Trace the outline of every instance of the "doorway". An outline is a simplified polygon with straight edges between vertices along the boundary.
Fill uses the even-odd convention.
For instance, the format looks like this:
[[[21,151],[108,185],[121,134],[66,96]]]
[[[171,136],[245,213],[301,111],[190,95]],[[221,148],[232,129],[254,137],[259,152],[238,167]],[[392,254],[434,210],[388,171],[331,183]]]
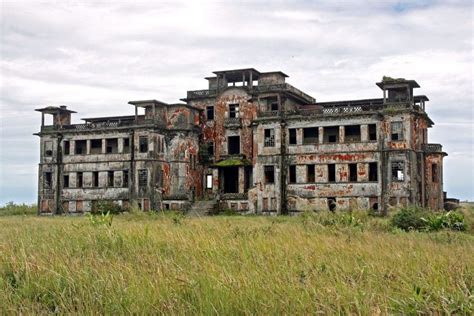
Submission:
[[[239,189],[239,167],[225,167],[227,168],[222,168],[221,171],[223,175],[223,192],[226,193],[238,193]]]

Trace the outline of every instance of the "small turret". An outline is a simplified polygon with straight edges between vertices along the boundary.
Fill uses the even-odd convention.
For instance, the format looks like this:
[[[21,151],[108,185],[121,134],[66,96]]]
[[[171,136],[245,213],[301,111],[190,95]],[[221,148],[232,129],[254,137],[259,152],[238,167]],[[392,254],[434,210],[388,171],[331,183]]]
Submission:
[[[71,123],[71,114],[73,113],[77,113],[77,112],[67,109],[67,106],[63,105],[59,106],[49,106],[44,108],[36,109],[34,110],[42,113],[41,127],[44,127],[45,120],[44,117],[45,113],[53,116],[53,126],[56,127],[61,127],[65,125],[70,125]]]
[[[414,99],[413,90],[414,88],[418,88],[420,87],[415,80],[407,80],[403,78],[393,78],[384,76],[381,82],[376,83],[383,91],[383,98],[384,104],[391,103],[396,103],[407,102],[413,104]],[[386,91],[388,91],[388,96],[386,92]]]

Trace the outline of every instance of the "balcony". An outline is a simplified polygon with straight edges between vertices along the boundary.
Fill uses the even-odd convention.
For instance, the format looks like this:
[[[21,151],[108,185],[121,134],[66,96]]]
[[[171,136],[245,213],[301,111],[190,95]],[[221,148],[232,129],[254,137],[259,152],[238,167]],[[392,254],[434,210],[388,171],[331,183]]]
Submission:
[[[442,146],[441,144],[436,144],[432,143],[430,144],[423,144],[422,146],[422,150],[426,153],[443,153]]]
[[[220,199],[223,200],[248,200],[248,193],[244,192],[246,193],[223,193],[220,195]]]
[[[226,118],[224,122],[224,127],[229,128],[240,128],[241,126],[241,119],[239,118]]]

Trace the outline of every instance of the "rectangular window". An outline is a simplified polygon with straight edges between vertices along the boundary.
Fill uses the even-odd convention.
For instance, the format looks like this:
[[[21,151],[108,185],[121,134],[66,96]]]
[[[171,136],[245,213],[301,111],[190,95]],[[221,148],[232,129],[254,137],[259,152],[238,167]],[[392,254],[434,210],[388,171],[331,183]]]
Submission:
[[[118,140],[117,138],[114,138],[110,139],[106,139],[106,153],[109,154],[113,154],[118,153]]]
[[[434,183],[438,182],[438,165],[436,163],[432,163],[431,167],[431,171],[432,181]]]
[[[289,144],[292,145],[296,145],[297,143],[297,130],[295,128],[291,128],[290,130],[289,128]]]
[[[339,127],[337,126],[333,126],[331,127],[324,127],[324,143],[338,143],[339,141]]]
[[[214,156],[214,142],[209,142],[207,147],[207,151],[209,159],[212,159]]]
[[[52,172],[44,172],[44,180],[43,178],[44,188],[46,189],[50,189],[52,185]]]
[[[206,174],[206,189],[212,189],[213,185],[213,178],[212,174],[208,174],[207,176]]]
[[[75,143],[75,154],[80,155],[86,154],[87,148],[87,141],[85,140],[76,140]]]
[[[275,145],[275,130],[273,129],[265,129],[264,132],[264,146],[267,147],[274,147]]]
[[[270,107],[271,109],[271,111],[278,111],[279,109],[279,107],[278,102],[272,102]]]
[[[296,166],[294,165],[290,165],[289,168],[289,183],[296,183]]]
[[[315,165],[307,165],[307,181],[308,183],[312,183],[315,182]]]
[[[377,162],[373,162],[369,163],[369,181],[378,181],[378,169]]]
[[[69,175],[64,175],[63,178],[63,187],[65,188],[69,188]]]
[[[114,187],[114,171],[108,171],[107,174],[107,186],[110,187]]]
[[[377,137],[376,124],[370,124],[368,125],[369,141],[376,141],[377,139]]]
[[[347,165],[349,166],[349,181],[352,182],[357,182],[357,164],[355,163]]]
[[[148,184],[148,170],[146,169],[139,169],[138,172],[138,181],[139,187],[146,187]]]
[[[76,187],[78,188],[82,188],[83,186],[83,174],[82,172],[78,172],[76,177],[76,179],[77,177],[76,182],[77,180],[76,185],[77,183]]]
[[[213,121],[214,119],[214,106],[207,106],[206,108],[207,120],[209,121]]]
[[[69,155],[70,153],[70,142],[69,140],[65,140],[63,144],[63,151],[64,155]]]
[[[101,154],[102,152],[102,139],[94,139],[90,140],[90,154]]]
[[[92,173],[92,186],[97,188],[98,186],[99,188],[99,172],[95,171],[93,172]]]
[[[344,126],[345,136],[344,138],[345,142],[360,142],[361,140],[361,132],[360,125],[346,125],[348,126]]]
[[[229,118],[239,118],[239,104],[229,104]]]
[[[229,136],[228,139],[228,153],[229,155],[233,155],[240,154],[240,136]]]
[[[146,136],[140,136],[139,139],[139,151],[140,153],[144,153],[148,152],[148,137]]]
[[[335,164],[328,164],[328,182],[335,182],[336,180]]]
[[[394,141],[398,141],[403,140],[403,123],[401,122],[391,122],[391,140]]]
[[[269,184],[273,184],[275,180],[274,173],[274,166],[264,166],[264,171],[265,183]]]
[[[123,170],[122,177],[122,187],[128,187],[129,183],[129,174],[128,170]]]
[[[400,182],[404,181],[405,177],[404,162],[402,161],[395,161],[397,162],[392,162],[391,166],[392,170],[392,181],[399,182]]]
[[[130,138],[123,138],[123,153],[129,153],[130,151]]]
[[[313,127],[311,128],[303,128],[303,144],[317,144],[319,141],[319,128],[317,127]]]

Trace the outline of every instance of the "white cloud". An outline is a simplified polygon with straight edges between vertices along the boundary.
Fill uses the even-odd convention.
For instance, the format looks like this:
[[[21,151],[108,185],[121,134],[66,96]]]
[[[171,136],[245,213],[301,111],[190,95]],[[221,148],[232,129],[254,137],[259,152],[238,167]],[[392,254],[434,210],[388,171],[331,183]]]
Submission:
[[[43,105],[66,104],[80,112],[75,118],[101,115],[133,113],[126,101],[153,98],[174,102],[185,96],[186,90],[206,88],[205,77],[215,70],[245,67],[254,67],[263,71],[281,70],[290,75],[289,82],[314,96],[320,101],[380,97],[381,93],[374,83],[384,75],[414,79],[423,87],[416,92],[429,96],[428,112],[437,124],[430,132],[431,142],[442,142],[450,155],[446,158],[445,185],[450,195],[474,199],[473,175],[465,172],[465,168],[472,170],[473,109],[472,72],[472,4],[467,1],[368,1],[364,3],[347,1],[289,2],[252,1],[240,2],[188,1],[159,2],[152,1],[2,1],[1,17],[0,164],[0,204],[8,200],[34,200],[36,187],[35,173],[38,156],[37,138],[31,136],[39,128],[39,115],[32,109]]]

